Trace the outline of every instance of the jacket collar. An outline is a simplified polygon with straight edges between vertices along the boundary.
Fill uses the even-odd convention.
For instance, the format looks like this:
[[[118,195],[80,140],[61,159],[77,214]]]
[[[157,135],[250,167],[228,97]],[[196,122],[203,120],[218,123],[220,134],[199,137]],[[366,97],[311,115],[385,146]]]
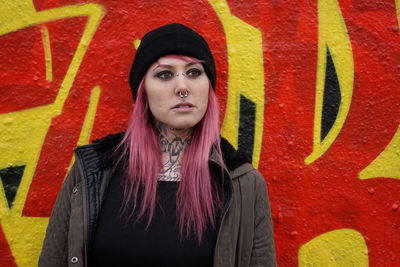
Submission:
[[[231,179],[234,179],[248,172],[252,169],[251,161],[247,158],[245,154],[238,151],[233,148],[233,147],[225,138],[221,137],[220,143],[221,147],[222,157],[225,164],[221,164],[220,159],[217,152],[214,147],[212,151],[210,157],[210,161],[214,162],[220,166],[223,166],[230,175]]]

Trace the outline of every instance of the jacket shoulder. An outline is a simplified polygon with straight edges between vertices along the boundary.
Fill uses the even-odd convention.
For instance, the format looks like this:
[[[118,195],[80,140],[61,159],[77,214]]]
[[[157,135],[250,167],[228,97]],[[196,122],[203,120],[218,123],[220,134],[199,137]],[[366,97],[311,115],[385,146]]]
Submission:
[[[241,183],[249,183],[254,184],[254,188],[256,189],[262,187],[266,188],[266,182],[264,176],[255,168],[251,165],[251,164],[247,163],[238,168],[234,171],[234,175],[239,179]]]
[[[84,168],[85,169],[94,170],[98,168],[106,168],[115,166],[118,163],[119,157],[122,154],[120,144],[123,137],[124,133],[116,133],[96,140],[91,144],[79,146],[75,149],[75,153],[78,159]]]

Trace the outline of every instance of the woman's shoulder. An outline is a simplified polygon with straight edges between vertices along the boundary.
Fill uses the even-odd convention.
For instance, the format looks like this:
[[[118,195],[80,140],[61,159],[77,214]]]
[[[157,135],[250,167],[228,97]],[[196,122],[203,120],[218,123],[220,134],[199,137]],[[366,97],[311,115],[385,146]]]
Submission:
[[[79,146],[75,149],[75,153],[78,158],[86,165],[100,165],[104,168],[110,167],[115,165],[118,161],[121,150],[120,144],[123,137],[124,133],[111,134],[99,139],[97,139],[92,143],[87,145]]]
[[[230,144],[228,140],[224,138],[221,138],[221,149],[225,165],[227,169],[230,173],[233,179],[237,178],[246,179],[255,179],[260,182],[259,180],[264,180],[263,176],[257,169],[252,166],[251,156],[245,151],[233,149],[235,148]]]
[[[234,170],[232,177],[233,177],[233,180],[238,179],[242,185],[249,185],[255,189],[259,188],[260,187],[266,187],[266,182],[264,176],[255,168],[251,165],[251,164],[247,163],[242,166]]]
[[[97,151],[99,153],[108,153],[116,149],[120,143],[124,135],[124,132],[119,132],[121,133],[110,134],[101,138],[94,140],[91,144],[83,145],[77,147],[76,150],[84,150],[93,149]]]
[[[264,194],[266,187],[266,182],[264,177],[251,163],[251,158],[245,151],[235,150],[231,144],[225,139],[221,137],[221,149],[226,167],[228,170],[231,178],[234,183],[238,183],[243,190]]]

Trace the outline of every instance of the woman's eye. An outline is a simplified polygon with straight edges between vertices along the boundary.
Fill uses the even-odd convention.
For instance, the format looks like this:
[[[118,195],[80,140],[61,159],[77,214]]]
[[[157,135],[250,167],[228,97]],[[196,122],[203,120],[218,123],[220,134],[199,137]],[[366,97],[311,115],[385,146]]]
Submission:
[[[170,71],[166,70],[164,71],[158,72],[155,76],[155,77],[160,79],[163,80],[168,80],[174,77],[174,73]]]
[[[191,68],[193,69],[190,69],[187,71],[185,76],[187,76],[189,78],[196,78],[198,77],[203,73],[202,70],[195,68]]]

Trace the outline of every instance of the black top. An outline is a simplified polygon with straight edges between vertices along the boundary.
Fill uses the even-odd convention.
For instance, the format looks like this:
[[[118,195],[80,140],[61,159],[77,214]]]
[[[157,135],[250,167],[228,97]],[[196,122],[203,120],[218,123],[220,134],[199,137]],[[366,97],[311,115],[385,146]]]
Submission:
[[[213,266],[214,253],[217,235],[217,230],[208,229],[205,234],[201,245],[198,245],[197,241],[194,237],[190,238],[181,237],[179,233],[178,221],[176,215],[176,193],[180,182],[158,182],[157,197],[156,207],[151,223],[147,229],[147,217],[136,222],[136,215],[129,219],[126,214],[121,214],[120,209],[123,199],[123,194],[122,175],[116,173],[110,182],[103,204],[94,238],[94,241],[89,252],[90,266],[94,266],[98,267],[105,266],[148,266],[155,267],[160,266],[165,267],[172,266],[177,267],[182,266],[205,267]],[[136,207],[141,207],[139,199]]]

